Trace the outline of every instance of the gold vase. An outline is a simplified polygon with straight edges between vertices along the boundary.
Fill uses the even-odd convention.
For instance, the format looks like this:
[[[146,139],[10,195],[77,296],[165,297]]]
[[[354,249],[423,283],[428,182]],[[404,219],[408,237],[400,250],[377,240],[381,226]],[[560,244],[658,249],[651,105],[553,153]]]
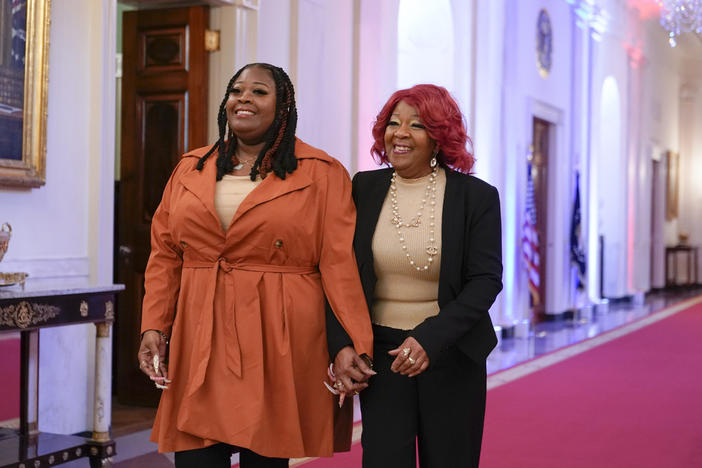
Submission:
[[[8,248],[10,238],[11,238],[12,229],[10,223],[4,223],[0,228],[0,260],[1,262]]]

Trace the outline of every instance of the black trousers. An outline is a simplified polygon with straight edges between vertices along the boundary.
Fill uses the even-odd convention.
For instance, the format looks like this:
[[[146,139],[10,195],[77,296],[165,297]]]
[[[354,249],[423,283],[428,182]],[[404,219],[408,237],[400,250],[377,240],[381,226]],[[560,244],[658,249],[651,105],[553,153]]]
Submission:
[[[407,331],[374,325],[374,369],[378,373],[371,378],[369,387],[360,393],[363,427],[362,437],[363,457],[363,468],[415,468],[418,453],[420,468],[461,468],[478,467],[484,422],[486,391],[486,363],[477,364],[455,347],[445,350],[435,362],[431,362],[429,368],[421,374],[413,378],[393,373],[389,368],[395,358],[386,353],[401,344],[408,335]]]
[[[240,468],[287,468],[289,465],[289,460],[280,458],[270,458],[259,455],[247,449],[239,449],[227,444],[220,443],[204,448],[175,452],[175,464],[176,468],[231,468],[231,463],[230,459],[234,450],[238,450],[240,455]]]

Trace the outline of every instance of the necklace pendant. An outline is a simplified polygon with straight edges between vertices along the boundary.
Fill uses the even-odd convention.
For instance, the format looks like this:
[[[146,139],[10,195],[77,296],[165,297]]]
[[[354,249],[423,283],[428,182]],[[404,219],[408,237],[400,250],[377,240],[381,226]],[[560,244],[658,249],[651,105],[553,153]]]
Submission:
[[[232,168],[235,170],[239,170],[243,168],[244,167],[242,163],[240,163],[236,165]]]
[[[438,250],[436,246],[434,245],[428,245],[425,250],[428,255],[433,256],[434,256],[438,254]]]

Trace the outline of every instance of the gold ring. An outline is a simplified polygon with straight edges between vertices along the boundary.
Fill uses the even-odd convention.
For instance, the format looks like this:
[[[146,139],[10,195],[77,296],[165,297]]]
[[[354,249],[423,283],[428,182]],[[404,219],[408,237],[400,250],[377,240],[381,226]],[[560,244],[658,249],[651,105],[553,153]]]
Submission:
[[[402,349],[404,358],[405,357],[409,356],[411,349],[408,347]]]
[[[411,357],[408,357],[408,362],[409,360],[410,364],[414,365],[416,361],[416,360]]]
[[[337,381],[334,383],[334,387],[338,389],[344,388],[343,387],[343,383],[341,381]]]

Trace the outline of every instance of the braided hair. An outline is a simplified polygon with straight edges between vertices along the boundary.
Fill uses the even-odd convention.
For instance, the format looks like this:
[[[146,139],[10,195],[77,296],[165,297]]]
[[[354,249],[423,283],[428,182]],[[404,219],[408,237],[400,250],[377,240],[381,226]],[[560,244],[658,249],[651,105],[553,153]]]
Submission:
[[[251,63],[241,68],[230,80],[227,86],[224,97],[220,105],[217,118],[219,133],[219,138],[212,147],[197,163],[197,170],[202,170],[205,162],[214,151],[218,149],[218,156],[216,162],[217,171],[216,180],[221,180],[224,175],[232,172],[239,161],[235,154],[237,146],[237,137],[224,139],[229,131],[226,107],[230,92],[233,85],[245,69],[255,67],[266,69],[272,74],[276,90],[276,108],[273,122],[264,135],[264,145],[252,167],[250,177],[253,182],[259,174],[263,180],[271,170],[278,178],[285,179],[287,173],[293,173],[297,166],[297,160],[294,154],[297,111],[295,103],[294,90],[291,80],[282,68],[265,63]]]

